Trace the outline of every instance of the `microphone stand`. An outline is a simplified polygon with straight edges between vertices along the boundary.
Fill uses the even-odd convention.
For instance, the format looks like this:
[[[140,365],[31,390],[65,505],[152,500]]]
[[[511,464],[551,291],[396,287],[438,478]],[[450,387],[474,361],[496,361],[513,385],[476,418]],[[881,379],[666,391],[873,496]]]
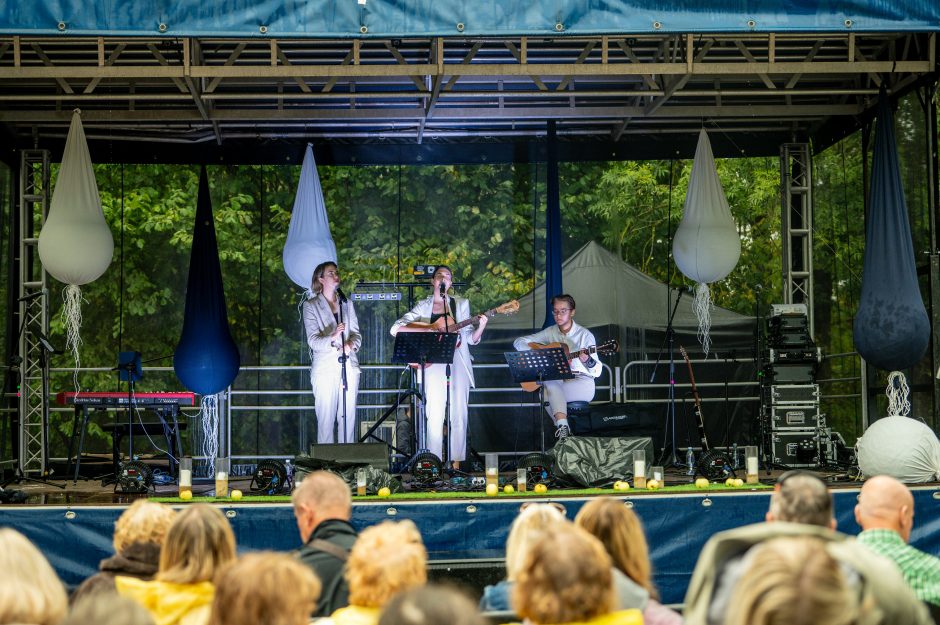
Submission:
[[[341,338],[340,355],[338,360],[341,365],[342,408],[343,443],[348,443],[347,412],[347,393],[348,389],[347,368],[346,342],[347,338],[347,329],[341,333]],[[346,297],[342,294],[339,288],[337,288],[336,295],[338,299],[339,319],[340,324],[344,323],[343,307],[348,301]],[[339,443],[339,436],[335,436],[335,440]]]
[[[450,445],[452,433],[451,426],[451,362],[447,362],[445,366],[446,387],[444,424],[446,425],[446,436],[443,437],[442,454],[442,465],[448,467],[450,459]],[[444,311],[445,333],[450,335],[449,311],[448,302],[445,289],[442,282],[441,291],[441,296],[444,306]]]
[[[669,386],[667,414],[667,422],[671,422],[671,454],[664,464],[671,467],[686,466],[679,462],[676,451],[675,386],[675,359],[674,355],[675,333],[673,325],[673,321],[685,289],[680,287],[677,297],[667,321],[666,335],[659,351],[650,379],[650,385],[654,382],[656,375],[666,344],[669,344]]]

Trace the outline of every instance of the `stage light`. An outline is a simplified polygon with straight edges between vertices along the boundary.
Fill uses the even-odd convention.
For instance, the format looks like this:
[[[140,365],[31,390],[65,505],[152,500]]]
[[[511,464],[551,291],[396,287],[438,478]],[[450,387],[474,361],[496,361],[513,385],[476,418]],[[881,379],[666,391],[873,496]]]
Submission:
[[[418,452],[412,460],[411,465],[411,473],[415,480],[426,484],[435,482],[441,479],[442,469],[442,464],[440,459],[434,454],[428,451]]]
[[[151,468],[147,465],[137,460],[133,460],[120,463],[118,468],[117,485],[123,493],[147,493],[153,484],[153,473]]]
[[[259,462],[253,475],[249,490],[252,492],[273,495],[291,491],[291,477],[288,472],[286,464],[279,460],[271,459],[266,459]]]
[[[733,463],[727,453],[716,450],[710,450],[701,456],[696,466],[696,475],[701,475],[711,480],[718,480],[736,476],[733,467]]]
[[[553,472],[553,459],[550,455],[536,452],[525,455],[519,460],[516,467],[526,469],[526,477],[527,485],[530,486],[541,483],[547,483],[553,481],[554,477]]]

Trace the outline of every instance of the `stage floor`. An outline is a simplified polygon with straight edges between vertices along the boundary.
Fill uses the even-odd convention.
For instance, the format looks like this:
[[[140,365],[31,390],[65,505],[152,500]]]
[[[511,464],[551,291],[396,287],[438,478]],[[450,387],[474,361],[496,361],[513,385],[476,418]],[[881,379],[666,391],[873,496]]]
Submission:
[[[713,533],[764,520],[771,490],[717,489],[695,492],[599,491],[593,496],[566,494],[566,490],[551,490],[544,495],[526,494],[524,501],[560,501],[571,519],[591,496],[617,497],[633,507],[646,526],[655,580],[665,603],[681,603],[696,559],[705,542]],[[450,577],[471,584],[471,591],[502,577],[502,560],[509,527],[520,506],[520,495],[489,498],[481,493],[439,493],[439,498],[415,500],[406,493],[392,498],[354,501],[352,522],[358,529],[385,520],[411,519],[422,533],[431,560],[432,578]],[[11,526],[24,533],[43,550],[65,583],[74,585],[95,572],[98,562],[112,553],[111,540],[114,522],[129,502],[142,495],[117,494],[95,482],[81,480],[74,486],[70,480],[65,490],[31,482],[10,486],[29,492],[29,503],[0,506],[0,525]],[[266,549],[289,551],[301,545],[290,504],[282,499],[283,503],[219,501],[235,531],[240,551]],[[911,543],[929,552],[940,553],[940,491],[936,484],[913,487],[917,515]],[[839,529],[849,534],[858,533],[853,514],[859,483],[834,484],[833,493]],[[194,485],[195,495],[211,493],[212,484]],[[175,496],[175,486],[160,487],[157,496]],[[247,491],[249,480],[232,480],[232,487]],[[460,572],[477,569],[475,578]]]

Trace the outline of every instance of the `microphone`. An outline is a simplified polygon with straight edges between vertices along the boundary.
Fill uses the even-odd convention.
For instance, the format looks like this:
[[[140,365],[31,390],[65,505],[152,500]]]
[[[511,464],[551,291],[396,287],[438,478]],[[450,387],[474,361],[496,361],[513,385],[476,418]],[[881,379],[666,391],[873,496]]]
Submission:
[[[337,296],[339,297],[340,303],[347,303],[348,299],[345,294],[342,290],[341,288],[337,287],[336,292]]]
[[[23,302],[30,301],[38,297],[42,296],[45,292],[45,290],[40,290],[23,296],[17,299],[18,302]]]
[[[445,298],[446,290],[445,284],[446,283],[442,282],[439,285],[439,290],[441,298],[443,299]]]

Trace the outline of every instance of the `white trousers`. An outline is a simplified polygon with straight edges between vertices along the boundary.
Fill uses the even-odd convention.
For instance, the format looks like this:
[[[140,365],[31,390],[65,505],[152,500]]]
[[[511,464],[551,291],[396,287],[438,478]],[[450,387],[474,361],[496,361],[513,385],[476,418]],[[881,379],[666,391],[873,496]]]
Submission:
[[[593,378],[588,376],[576,376],[575,378],[564,380],[552,380],[544,383],[545,393],[545,399],[547,403],[546,409],[553,421],[556,414],[560,413],[567,416],[567,402],[580,401],[590,402],[595,394],[595,383]]]
[[[346,422],[344,430],[342,395],[342,371],[340,363],[317,363],[311,371],[311,383],[315,401],[315,409],[317,420],[317,443],[357,442],[356,428],[357,398],[360,370],[347,364]],[[333,439],[334,423],[338,419],[338,442]]]
[[[424,391],[426,395],[427,432],[426,446],[429,451],[442,458],[443,442],[443,430],[445,418],[445,405],[447,396],[446,373],[446,364],[433,364],[424,370]],[[461,461],[466,459],[466,444],[468,412],[468,401],[470,388],[469,380],[463,367],[458,365],[451,365],[451,386],[449,442],[449,461]],[[421,372],[418,372],[420,382]]]

